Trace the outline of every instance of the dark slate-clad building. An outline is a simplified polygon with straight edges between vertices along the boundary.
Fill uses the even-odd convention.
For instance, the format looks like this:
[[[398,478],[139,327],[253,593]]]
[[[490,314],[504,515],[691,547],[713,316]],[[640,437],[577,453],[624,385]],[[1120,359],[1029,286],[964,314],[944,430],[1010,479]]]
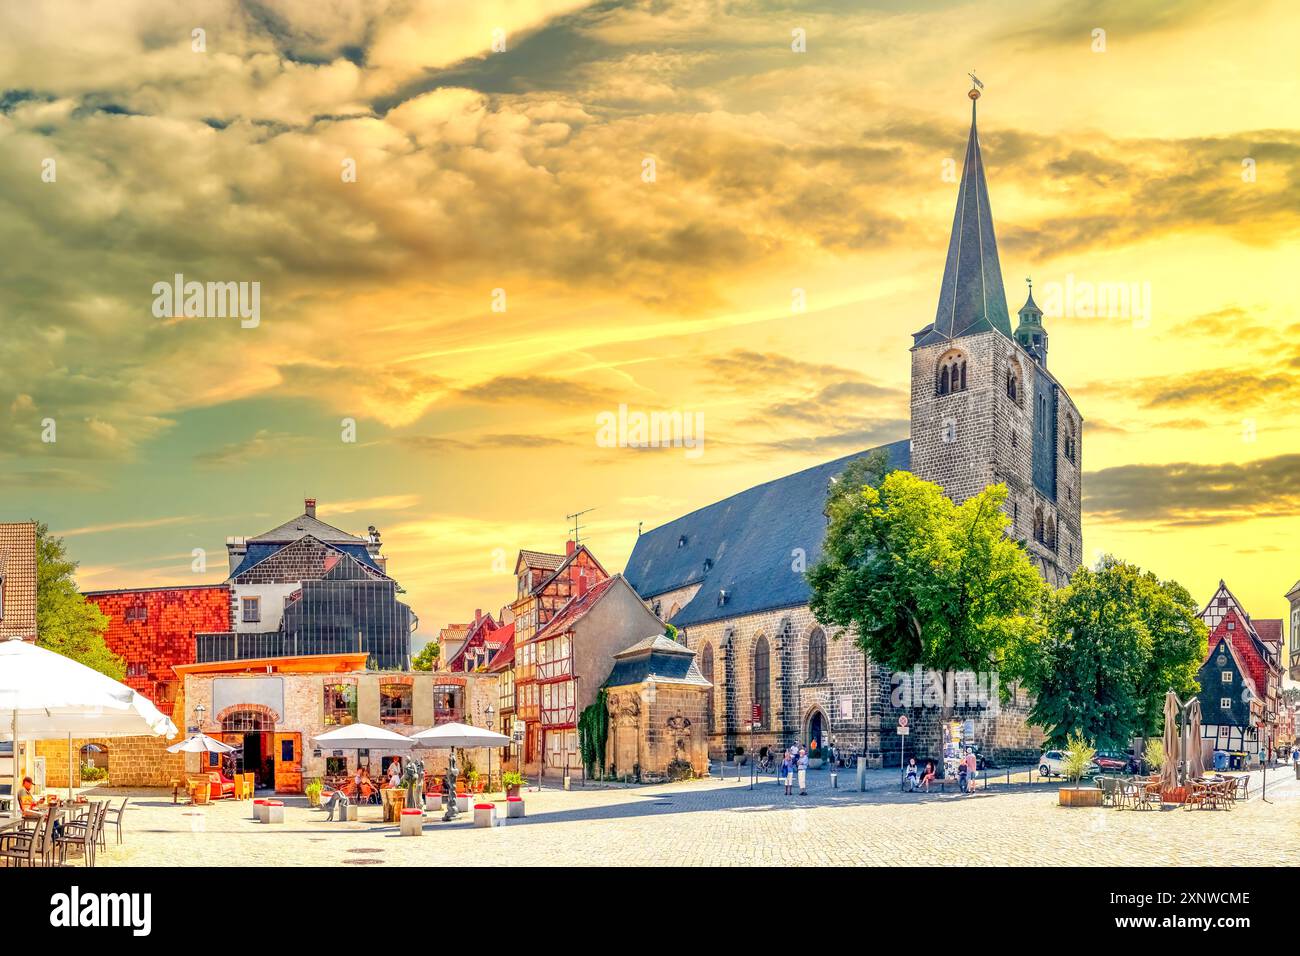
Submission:
[[[805,571],[819,560],[826,527],[825,502],[829,481],[866,450],[741,492],[640,535],[624,573],[653,611],[679,628],[681,640],[696,653],[700,672],[713,686],[708,714],[710,750],[716,755],[741,746],[773,747],[797,742],[819,749],[833,741],[841,751],[865,755],[872,765],[897,765],[901,748],[920,757],[940,757],[948,746],[972,744],[1008,760],[1036,756],[1042,733],[1024,722],[1028,702],[1020,695],[1007,707],[957,711],[958,721],[942,724],[935,713],[912,714],[912,733],[905,738],[894,733],[899,712],[890,702],[892,674],[866,660],[847,634],[830,633],[811,616]],[[972,89],[972,119],[934,321],[915,333],[911,354],[910,438],[882,446],[893,466],[937,483],[958,503],[999,482],[1009,488],[1005,508],[1015,537],[1048,583],[1064,586],[1081,562],[1081,415],[1049,369],[1047,333],[1031,291],[1012,331],[976,122]]]
[[[316,499],[306,499],[303,515],[252,539],[232,538],[227,541],[231,571],[228,581],[235,601],[235,631],[196,635],[196,660],[201,663],[283,656],[365,652],[369,668],[404,669],[410,666],[410,636],[419,623],[409,607],[398,600],[399,585],[387,574],[378,530],[371,526],[365,539],[337,529],[316,518]]]

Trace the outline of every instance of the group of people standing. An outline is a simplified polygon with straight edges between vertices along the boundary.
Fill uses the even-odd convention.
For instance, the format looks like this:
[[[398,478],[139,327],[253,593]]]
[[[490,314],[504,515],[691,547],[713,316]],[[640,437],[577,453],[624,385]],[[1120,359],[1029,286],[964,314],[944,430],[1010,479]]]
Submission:
[[[905,772],[907,792],[919,791],[929,792],[930,784],[938,779],[934,761],[927,761],[923,772],[918,766],[915,757],[909,759]],[[972,793],[972,783],[975,778],[977,767],[977,759],[973,749],[968,747],[964,755],[960,760],[957,767],[957,777],[961,793]]]
[[[781,776],[784,783],[786,797],[791,795],[797,773],[800,795],[806,795],[808,759],[807,749],[793,744],[783,755],[781,767]]]

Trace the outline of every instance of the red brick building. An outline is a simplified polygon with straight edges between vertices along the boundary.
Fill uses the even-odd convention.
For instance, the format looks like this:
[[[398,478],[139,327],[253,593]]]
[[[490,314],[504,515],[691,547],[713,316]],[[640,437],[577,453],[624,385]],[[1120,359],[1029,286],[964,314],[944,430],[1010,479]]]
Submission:
[[[199,632],[227,631],[233,628],[232,592],[227,584],[85,592],[85,597],[111,618],[104,638],[110,650],[124,658],[127,667],[124,683],[143,694],[164,710],[176,699],[179,679],[171,667],[195,663],[195,634]]]

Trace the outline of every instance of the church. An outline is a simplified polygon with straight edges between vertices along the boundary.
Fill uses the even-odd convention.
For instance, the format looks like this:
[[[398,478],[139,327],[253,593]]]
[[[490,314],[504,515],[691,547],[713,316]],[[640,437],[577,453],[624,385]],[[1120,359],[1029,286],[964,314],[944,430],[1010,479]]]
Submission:
[[[799,743],[867,757],[870,766],[897,766],[905,739],[906,753],[938,758],[947,746],[973,746],[997,762],[1036,758],[1043,734],[1024,720],[1030,702],[1021,691],[1004,707],[904,710],[892,703],[893,674],[867,659],[848,634],[827,631],[812,617],[805,569],[819,561],[827,522],[824,511],[828,483],[850,462],[875,450],[870,449],[741,491],[639,536],[624,575],[655,613],[675,626],[713,688],[706,717],[711,755]],[[1081,562],[1081,415],[1049,368],[1048,331],[1030,290],[1013,330],[1007,305],[976,121],[978,89],[972,88],[970,128],[935,318],[914,334],[911,352],[910,439],[882,446],[892,466],[941,485],[957,503],[998,482],[1009,488],[1005,506],[1015,536],[1047,583],[1063,587]],[[897,734],[898,716],[907,713],[913,727],[907,739]]]

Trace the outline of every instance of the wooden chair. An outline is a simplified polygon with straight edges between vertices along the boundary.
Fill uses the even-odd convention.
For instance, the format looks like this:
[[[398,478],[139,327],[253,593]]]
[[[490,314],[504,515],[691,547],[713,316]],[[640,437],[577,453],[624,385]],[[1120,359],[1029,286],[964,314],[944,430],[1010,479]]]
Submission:
[[[1235,789],[1235,799],[1239,799],[1244,801],[1249,799],[1249,791],[1250,779],[1249,774],[1242,774],[1233,781]]]

